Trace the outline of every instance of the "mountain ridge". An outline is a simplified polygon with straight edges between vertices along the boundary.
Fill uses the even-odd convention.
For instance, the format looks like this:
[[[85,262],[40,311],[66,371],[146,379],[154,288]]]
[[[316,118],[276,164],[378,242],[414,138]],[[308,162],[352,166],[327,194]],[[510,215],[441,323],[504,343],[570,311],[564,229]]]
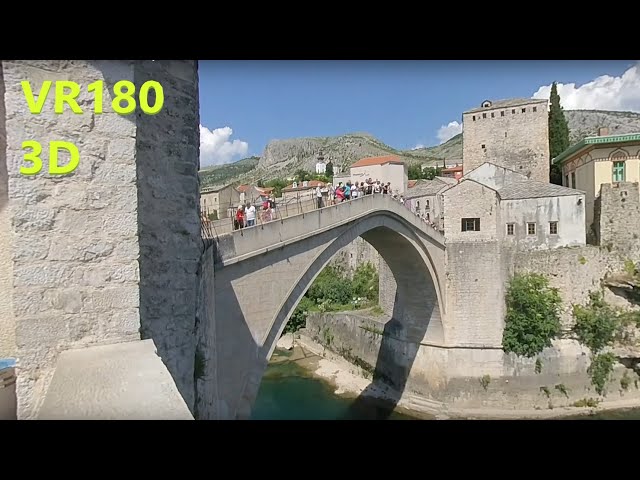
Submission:
[[[458,134],[440,145],[408,150],[400,150],[386,144],[368,132],[354,132],[332,137],[303,137],[284,139],[275,139],[268,142],[260,156],[249,157],[230,164],[220,165],[201,170],[200,174],[202,185],[211,185],[217,183],[253,182],[290,177],[298,168],[314,172],[319,151],[322,151],[326,161],[331,160],[334,165],[334,172],[344,171],[359,159],[371,156],[396,155],[408,163],[417,163],[429,165],[440,165],[446,162],[462,162],[462,151],[463,133]],[[570,143],[574,144],[586,137],[596,135],[599,127],[609,127],[609,134],[623,134],[640,132],[640,113],[616,111],[592,110],[565,110],[565,115],[570,129]]]

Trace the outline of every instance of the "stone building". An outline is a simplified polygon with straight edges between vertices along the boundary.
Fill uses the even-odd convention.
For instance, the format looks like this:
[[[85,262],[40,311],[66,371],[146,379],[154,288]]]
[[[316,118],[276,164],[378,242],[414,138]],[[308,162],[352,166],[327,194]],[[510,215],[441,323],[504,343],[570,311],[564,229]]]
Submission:
[[[597,237],[595,219],[596,201],[601,193],[601,187],[606,184],[629,182],[634,183],[640,182],[640,133],[623,135],[608,135],[608,128],[600,128],[598,136],[586,138],[566,150],[553,160],[554,164],[560,165],[563,175],[563,185],[585,191],[586,213],[585,219],[588,231],[593,235]]]
[[[586,241],[584,192],[548,183],[528,179],[523,175],[493,164],[486,163],[462,177],[459,183],[441,192],[443,199],[445,239],[458,242],[499,241],[503,246],[524,250],[532,250],[584,245]]]
[[[317,186],[320,186],[321,190],[325,190],[325,183],[317,180],[309,180],[311,181],[296,182],[282,189],[282,199],[286,202],[294,200],[310,200],[315,198],[315,190]]]
[[[408,167],[398,156],[392,155],[386,156],[362,158],[350,166],[350,176],[351,182],[359,182],[364,181],[370,178],[374,181],[378,180],[382,183],[390,182],[393,193],[404,194],[407,189],[408,179]]]
[[[442,202],[439,194],[458,181],[447,177],[436,177],[432,180],[422,180],[406,191],[405,196],[405,205],[417,214],[424,214],[426,220],[433,223],[437,226],[441,224],[442,208]]]
[[[220,185],[207,187],[202,189],[200,196],[201,211],[204,216],[207,217],[215,212],[217,219],[228,218],[231,214],[238,206],[241,200],[240,193],[232,184],[227,185]]]
[[[464,174],[486,162],[491,162],[523,174],[532,179],[543,182],[549,182],[548,100],[543,99],[512,99],[492,102],[487,100],[480,107],[463,113],[463,164]]]

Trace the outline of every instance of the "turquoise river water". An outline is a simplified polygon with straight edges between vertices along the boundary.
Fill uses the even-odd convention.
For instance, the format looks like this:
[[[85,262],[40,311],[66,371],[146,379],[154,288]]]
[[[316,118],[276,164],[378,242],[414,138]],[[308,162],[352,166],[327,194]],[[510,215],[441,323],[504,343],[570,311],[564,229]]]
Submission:
[[[357,420],[378,419],[385,408],[375,401],[359,402],[334,394],[333,389],[328,383],[316,378],[312,378],[306,370],[292,360],[271,362],[263,379],[253,411],[252,419],[259,420]],[[591,416],[581,416],[580,419],[615,419],[640,420],[640,408],[631,410],[602,412]],[[418,420],[418,418],[402,413],[394,412],[387,419],[392,420]]]

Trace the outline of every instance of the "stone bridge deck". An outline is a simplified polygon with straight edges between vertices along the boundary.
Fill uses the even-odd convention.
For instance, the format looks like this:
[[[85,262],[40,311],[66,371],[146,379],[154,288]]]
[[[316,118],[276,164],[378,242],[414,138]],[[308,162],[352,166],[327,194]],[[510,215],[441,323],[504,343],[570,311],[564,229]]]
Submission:
[[[376,213],[391,212],[425,236],[434,244],[444,249],[445,242],[443,234],[433,228],[389,195],[374,194],[323,208],[273,221],[265,224],[234,231],[217,237],[216,267],[222,267],[287,245]]]

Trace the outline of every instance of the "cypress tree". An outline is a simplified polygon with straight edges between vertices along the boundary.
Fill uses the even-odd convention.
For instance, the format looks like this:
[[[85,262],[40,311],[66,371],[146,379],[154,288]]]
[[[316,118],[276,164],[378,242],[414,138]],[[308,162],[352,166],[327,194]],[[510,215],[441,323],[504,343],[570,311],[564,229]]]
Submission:
[[[557,83],[553,82],[550,95],[549,128],[550,161],[564,151],[570,146],[569,139],[569,130],[560,101],[560,97],[557,91]],[[562,185],[562,172],[558,165],[551,164],[550,169],[550,182],[558,185]]]

